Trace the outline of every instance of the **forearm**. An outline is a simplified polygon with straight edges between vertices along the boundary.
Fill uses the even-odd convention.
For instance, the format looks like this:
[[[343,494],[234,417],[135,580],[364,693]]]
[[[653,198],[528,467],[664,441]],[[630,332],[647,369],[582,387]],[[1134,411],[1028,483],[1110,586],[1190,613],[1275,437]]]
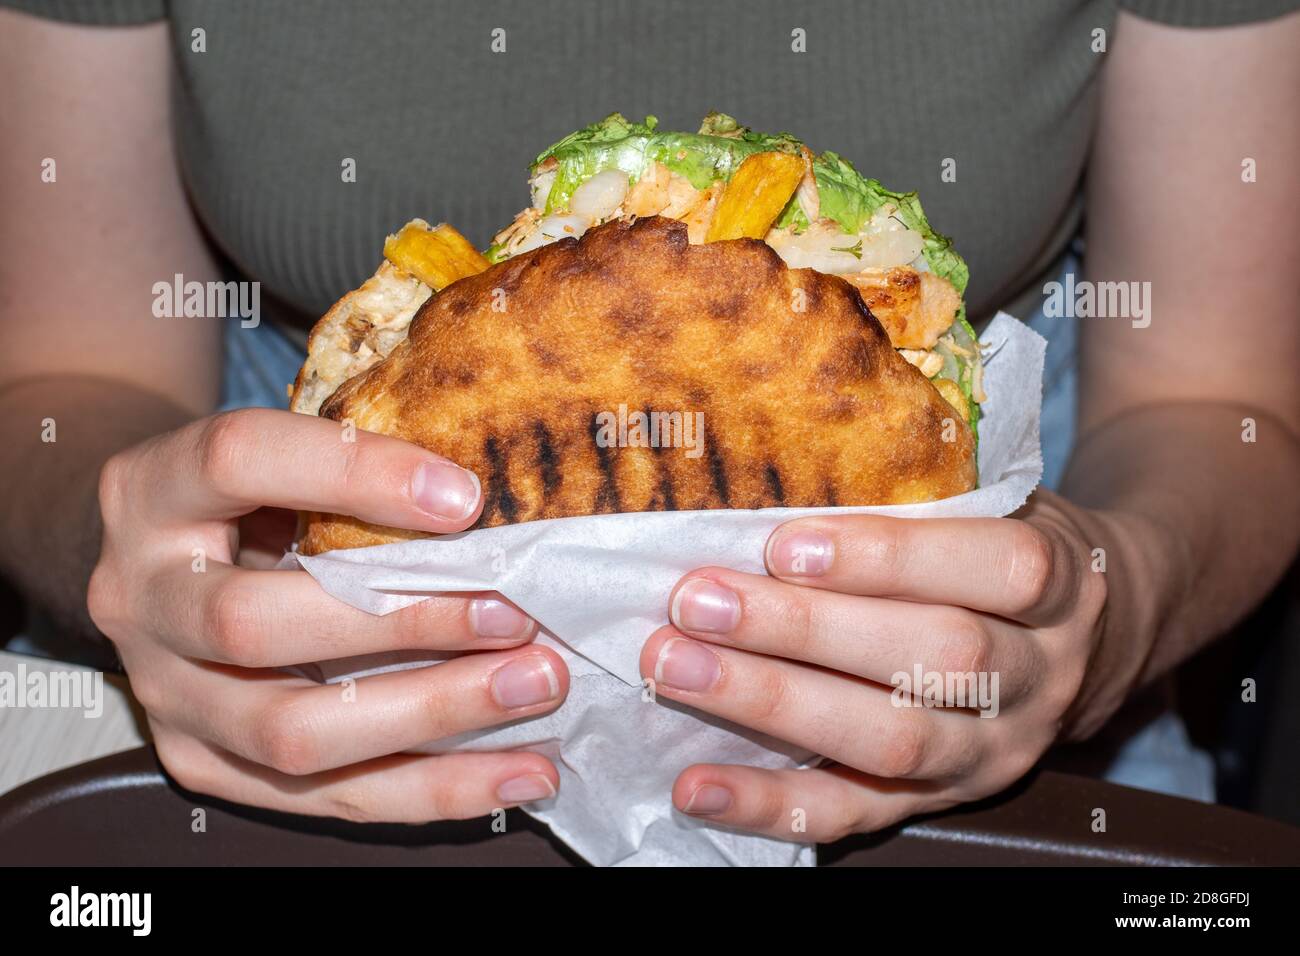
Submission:
[[[1227,630],[1269,592],[1291,561],[1300,542],[1300,500],[1293,491],[1300,469],[1300,443],[1286,425],[1257,408],[1215,403],[1171,403],[1139,407],[1100,425],[1081,439],[1062,485],[1063,494],[1075,503],[1097,512],[1098,547],[1110,549],[1106,568],[1110,610],[1106,626],[1115,641],[1145,642],[1138,683],[1147,683],[1166,673]],[[1254,441],[1243,440],[1244,419],[1254,420]]]
[[[86,611],[86,587],[99,551],[101,529],[97,498],[98,476],[104,462],[116,452],[192,419],[193,415],[161,396],[113,380],[78,376],[45,376],[7,384],[0,392],[0,474],[6,475],[6,493],[0,500],[0,571],[33,601],[47,609],[62,624],[93,640],[100,639]]]

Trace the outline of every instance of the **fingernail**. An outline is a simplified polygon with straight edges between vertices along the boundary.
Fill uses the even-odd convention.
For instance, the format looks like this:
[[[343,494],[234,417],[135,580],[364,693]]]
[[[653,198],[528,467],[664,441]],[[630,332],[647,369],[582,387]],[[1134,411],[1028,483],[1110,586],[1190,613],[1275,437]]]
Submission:
[[[717,680],[720,675],[720,663],[716,655],[700,643],[680,638],[672,638],[662,647],[656,662],[655,675],[656,683],[671,688],[693,692],[707,691]]]
[[[678,589],[670,609],[670,616],[674,624],[682,630],[712,633],[727,633],[735,628],[740,618],[740,602],[738,596],[731,590],[707,580],[696,578],[688,581]]]
[[[834,557],[834,544],[828,537],[818,532],[801,530],[785,534],[779,534],[770,539],[768,562],[770,568],[776,575],[814,577],[823,575],[829,571]]]
[[[505,709],[513,709],[537,705],[552,700],[558,695],[559,682],[548,660],[544,656],[533,654],[510,662],[497,670],[492,678],[492,693],[497,702]]]
[[[469,606],[469,618],[471,629],[478,638],[503,639],[523,636],[531,629],[532,621],[527,615],[511,605],[499,600],[498,599],[474,599]]]
[[[706,784],[699,787],[693,792],[683,812],[699,815],[715,815],[725,812],[732,804],[733,796],[730,790],[719,786]]]
[[[447,520],[462,521],[474,511],[481,494],[481,485],[476,475],[447,461],[425,461],[418,467],[412,479],[411,488],[412,497],[419,508],[428,513]]]
[[[541,774],[527,774],[507,780],[497,788],[497,797],[505,804],[518,804],[548,799],[556,795],[556,790],[547,777]]]

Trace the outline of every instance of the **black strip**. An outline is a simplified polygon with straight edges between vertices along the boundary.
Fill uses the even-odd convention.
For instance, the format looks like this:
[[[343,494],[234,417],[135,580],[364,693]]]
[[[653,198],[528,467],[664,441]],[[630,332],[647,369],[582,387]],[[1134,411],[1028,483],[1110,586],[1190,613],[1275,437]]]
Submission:
[[[823,500],[820,505],[830,507],[838,506],[838,501],[834,485],[831,479],[827,478],[823,484]]]
[[[538,464],[543,484],[544,494],[549,497],[559,488],[561,481],[558,459],[548,430],[543,422],[539,420],[535,424],[534,428],[538,446]]]
[[[730,507],[729,490],[725,467],[725,462],[715,443],[709,443],[709,461],[713,485],[724,507]]]
[[[592,441],[604,479],[595,500],[593,513],[616,513],[622,511],[620,496],[615,480],[614,469],[614,456],[617,450],[613,447],[604,447],[596,440],[599,429],[596,420],[597,416],[592,414],[590,430]]]
[[[494,510],[498,511],[507,523],[513,523],[517,521],[518,508],[517,503],[509,489],[505,454],[499,447],[495,438],[489,436],[485,441],[485,451],[491,466],[491,472],[488,499],[484,506],[483,519],[488,519]]]
[[[658,492],[662,499],[662,510],[669,511],[678,510],[671,473],[666,466],[668,459],[663,441],[662,431],[660,437],[660,445],[651,448],[656,460],[656,468],[658,475]],[[650,411],[648,408],[644,410],[648,416]],[[674,449],[669,449],[667,453],[673,453]],[[651,510],[655,510],[654,503]]]
[[[773,463],[767,462],[765,470],[765,475],[768,486],[774,501],[779,505],[783,505],[785,501],[784,492],[778,471]]]

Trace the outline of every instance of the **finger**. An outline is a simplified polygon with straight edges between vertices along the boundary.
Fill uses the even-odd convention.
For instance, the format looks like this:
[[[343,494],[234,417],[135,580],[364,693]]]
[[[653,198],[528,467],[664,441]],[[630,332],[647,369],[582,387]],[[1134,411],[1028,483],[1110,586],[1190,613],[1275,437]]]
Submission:
[[[873,515],[841,515],[793,520],[779,527],[769,538],[764,556],[771,575],[805,586],[854,594],[963,606],[1033,624],[1046,622],[1067,605],[1075,575],[1061,565],[1077,558],[1040,528],[1020,520],[968,518],[903,519]]]
[[[434,756],[394,755],[306,777],[284,775],[173,730],[160,728],[154,737],[160,761],[175,781],[188,790],[235,802],[290,813],[341,818],[358,822],[420,823],[448,819],[469,819],[490,814],[495,810],[554,797],[559,787],[559,775],[551,761],[536,753],[459,753]]]
[[[532,640],[537,632],[536,622],[495,594],[485,592],[465,596],[439,595],[386,615],[374,615],[349,606],[329,595],[304,571],[254,571],[209,561],[204,572],[195,574],[188,560],[174,562],[154,577],[147,588],[140,589],[136,617],[171,648],[186,656],[249,667],[273,667],[392,650],[483,650],[510,647]]]
[[[758,833],[772,838],[800,842],[830,843],[849,835],[880,830],[916,814],[952,805],[953,801],[944,799],[939,789],[923,783],[900,786],[896,782],[875,779],[847,768],[794,770],[772,770],[732,765],[701,764],[687,768],[676,780],[672,794],[674,806],[683,813],[715,823]]]
[[[706,568],[693,573],[679,582],[670,599],[670,620],[680,631],[702,640],[734,646],[762,654],[807,662],[894,686],[917,670],[945,675],[970,675],[990,686],[993,673],[998,675],[998,691],[1009,698],[1021,687],[1031,686],[1039,665],[1038,645],[1012,624],[959,607],[849,595],[797,586],[763,575],[746,574],[720,568]],[[979,699],[944,696],[945,704],[979,708]],[[945,690],[962,691],[967,681],[945,681]]]
[[[274,410],[249,408],[213,416],[171,434],[149,448],[147,458],[168,480],[148,483],[150,507],[160,517],[228,519],[262,506],[346,514],[380,525],[432,532],[460,531],[474,522],[482,506],[480,482],[472,473],[417,446],[395,438],[352,429],[326,419]]]
[[[954,712],[919,706],[885,688],[855,678],[796,663],[696,641],[667,626],[649,638],[641,654],[641,674],[652,682],[653,692],[794,744],[876,776],[915,779],[939,779],[965,775],[980,760],[982,740],[976,726],[984,721]]]
[[[365,677],[347,684],[320,684],[286,674],[180,662],[167,670],[167,693],[153,692],[145,708],[168,724],[233,753],[287,775],[307,775],[432,743],[455,735],[545,713],[557,707],[568,691],[568,672],[559,656],[547,648],[531,647],[512,651],[467,655],[433,665]]]

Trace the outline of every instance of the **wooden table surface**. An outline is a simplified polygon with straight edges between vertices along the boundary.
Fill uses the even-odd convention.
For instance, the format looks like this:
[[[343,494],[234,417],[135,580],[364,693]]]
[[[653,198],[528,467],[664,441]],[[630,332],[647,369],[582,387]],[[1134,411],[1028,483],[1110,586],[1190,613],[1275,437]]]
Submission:
[[[139,746],[147,740],[147,728],[123,676],[105,674],[102,686],[102,712],[92,717],[82,709],[14,706],[0,700],[0,793],[6,792],[27,781],[65,767]],[[93,672],[90,668],[0,650],[0,680],[15,680],[39,671],[47,675]]]

